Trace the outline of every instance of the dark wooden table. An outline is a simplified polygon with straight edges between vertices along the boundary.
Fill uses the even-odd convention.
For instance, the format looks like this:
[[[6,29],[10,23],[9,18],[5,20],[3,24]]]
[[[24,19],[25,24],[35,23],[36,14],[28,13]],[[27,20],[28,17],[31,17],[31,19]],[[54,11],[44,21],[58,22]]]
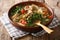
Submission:
[[[54,32],[51,34],[47,34],[47,33],[39,37],[35,37],[31,35],[28,35],[24,37],[16,39],[17,40],[60,40],[60,26],[53,28]],[[8,12],[9,8],[13,5],[20,2],[25,1],[23,0],[0,0],[0,15],[1,17],[4,12]],[[59,1],[55,0],[48,0],[50,1],[46,0],[45,1],[46,3],[54,9],[55,13],[59,19],[60,21],[60,15],[59,17],[60,13],[60,1],[58,4],[59,6],[57,6],[57,3]],[[1,22],[0,23],[0,40],[11,40],[11,38],[6,30]],[[34,0],[37,1],[41,1],[39,0]],[[28,0],[24,0],[26,1]],[[29,0],[29,1],[30,1],[31,0]]]

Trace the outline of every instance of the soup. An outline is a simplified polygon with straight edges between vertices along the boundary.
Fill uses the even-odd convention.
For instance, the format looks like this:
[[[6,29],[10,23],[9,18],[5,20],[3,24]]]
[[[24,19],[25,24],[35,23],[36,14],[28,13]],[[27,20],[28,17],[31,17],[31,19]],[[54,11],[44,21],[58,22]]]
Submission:
[[[30,4],[32,5],[27,5],[23,6],[19,5],[21,6],[16,6],[16,7],[12,9],[11,13],[11,17],[12,21],[17,23],[18,24],[22,26],[33,27],[37,26],[36,25],[35,23],[38,21],[40,21],[40,23],[45,25],[47,23],[51,20],[52,16],[52,15],[48,10],[46,7],[41,7],[34,4]]]

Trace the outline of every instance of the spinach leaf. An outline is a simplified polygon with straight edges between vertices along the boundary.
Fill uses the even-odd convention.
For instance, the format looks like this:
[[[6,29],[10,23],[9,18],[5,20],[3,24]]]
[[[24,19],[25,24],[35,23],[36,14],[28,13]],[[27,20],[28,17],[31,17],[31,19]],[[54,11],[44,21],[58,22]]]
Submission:
[[[33,26],[35,21],[37,20],[41,20],[42,18],[42,14],[34,13],[33,13],[31,17],[27,20],[28,24],[26,25],[31,26]]]
[[[16,14],[14,13],[19,13],[20,11],[23,7],[24,6],[19,5],[21,6],[17,6],[12,9],[11,14],[12,15]]]

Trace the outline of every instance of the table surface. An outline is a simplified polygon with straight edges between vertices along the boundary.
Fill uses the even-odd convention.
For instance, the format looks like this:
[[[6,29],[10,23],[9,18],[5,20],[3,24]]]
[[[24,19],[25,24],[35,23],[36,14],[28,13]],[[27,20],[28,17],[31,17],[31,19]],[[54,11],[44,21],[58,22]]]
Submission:
[[[25,37],[19,38],[15,40],[60,40],[60,27],[59,26],[58,27],[53,28],[54,32],[52,34],[47,34],[47,33],[39,37],[35,37],[31,35],[27,35]],[[8,12],[9,8],[13,5],[17,3],[22,2],[22,1],[28,1],[28,0],[0,0],[0,16],[2,16],[3,13],[5,12]],[[49,6],[54,9],[55,14],[57,15],[58,19],[60,20],[59,18],[60,18],[59,14],[60,15],[60,1],[59,0],[50,0],[48,1],[48,0],[44,0]],[[0,20],[0,40],[11,40],[11,38],[1,22]],[[35,1],[40,1],[40,0],[35,0]],[[57,4],[58,4],[58,7]],[[30,0],[29,1],[30,1]]]

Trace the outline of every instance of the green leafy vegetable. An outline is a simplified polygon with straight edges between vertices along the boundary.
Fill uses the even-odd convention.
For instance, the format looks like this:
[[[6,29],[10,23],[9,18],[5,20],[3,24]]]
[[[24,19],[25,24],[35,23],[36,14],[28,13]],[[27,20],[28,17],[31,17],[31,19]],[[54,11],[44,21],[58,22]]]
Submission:
[[[11,15],[14,15],[15,13],[19,13],[20,11],[23,7],[20,5],[21,6],[16,6],[16,7],[12,9],[12,11]]]
[[[27,21],[29,23],[26,25],[30,26],[34,25],[34,21],[39,20],[43,19],[42,18],[42,14],[34,13],[33,14]]]

